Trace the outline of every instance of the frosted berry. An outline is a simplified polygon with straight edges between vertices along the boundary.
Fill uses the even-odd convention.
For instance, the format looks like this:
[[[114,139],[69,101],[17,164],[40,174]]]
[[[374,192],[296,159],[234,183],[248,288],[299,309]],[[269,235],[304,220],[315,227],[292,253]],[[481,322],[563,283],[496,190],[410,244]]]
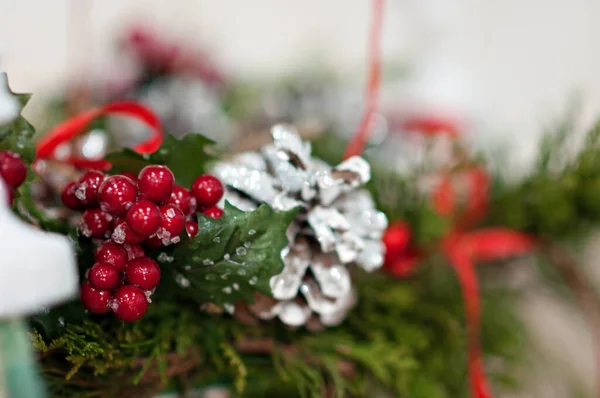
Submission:
[[[144,242],[146,246],[147,246],[151,248],[155,248],[159,247],[163,245],[163,241],[160,236],[162,236],[161,231],[162,233],[162,228],[161,228],[158,233],[150,237]],[[171,242],[167,242],[167,244],[169,243]]]
[[[196,200],[186,188],[175,185],[170,197],[168,203],[178,206],[182,211],[184,215],[188,215],[191,213],[192,207]],[[195,211],[195,205],[194,208]]]
[[[103,173],[95,170],[91,170],[82,175],[76,184],[75,194],[84,206],[94,206],[98,204],[98,191],[100,186],[104,180],[105,177]]]
[[[207,175],[202,175],[196,178],[191,187],[191,193],[196,199],[199,206],[206,207],[211,207],[216,205],[223,195],[223,185],[215,176],[206,174]]]
[[[19,187],[26,179],[27,169],[25,164],[19,155],[10,151],[0,151],[0,174],[8,186],[15,188]]]
[[[77,184],[76,182],[71,182],[65,186],[61,194],[61,199],[64,205],[69,208],[74,210],[81,209],[82,205],[81,201],[77,198],[76,194]]]
[[[137,190],[134,182],[125,176],[117,175],[108,178],[101,184],[98,193],[98,199],[103,210],[112,214],[121,214],[126,212],[136,200]]]
[[[203,211],[203,214],[207,216],[212,218],[217,219],[221,218],[223,214],[223,210],[217,207],[211,207]]]
[[[105,237],[110,225],[112,218],[109,214],[97,208],[93,209],[89,209],[84,211],[81,218],[79,228],[80,233],[87,237],[96,238],[101,238]]]
[[[112,289],[118,284],[119,280],[119,273],[113,265],[108,263],[96,263],[89,269],[87,277],[89,281],[95,288],[107,290]]]
[[[123,223],[118,224],[114,229],[111,237],[114,242],[121,244],[125,243],[130,244],[139,244],[144,241],[145,237],[137,234],[130,228],[126,222],[121,222]]]
[[[164,245],[167,245],[171,243],[177,243],[179,239],[179,236],[185,227],[185,217],[182,211],[177,206],[170,204],[166,204],[160,207],[162,218],[162,224],[161,228],[157,234],[160,239],[162,239]]]
[[[113,265],[118,272],[123,272],[129,260],[127,251],[126,251],[125,247],[112,241],[107,241],[97,248],[95,255],[95,261],[99,263],[108,263]]]
[[[141,257],[134,260],[130,261],[126,268],[126,279],[129,284],[137,285],[144,290],[153,290],[159,283],[161,274],[159,266],[155,261],[148,257]]]
[[[150,201],[146,200],[140,200],[131,206],[127,213],[126,220],[128,225],[132,231],[141,236],[147,237],[157,232],[162,223],[161,214],[157,205]]]
[[[143,248],[143,247],[138,244],[126,244],[124,245],[123,246],[127,253],[129,261],[140,257],[144,257],[145,256],[145,252]]]
[[[192,238],[196,236],[198,232],[198,225],[196,221],[190,220],[188,221],[186,221],[185,226],[187,233],[190,238]]]
[[[86,309],[92,313],[97,314],[102,314],[106,313],[110,311],[108,304],[111,297],[110,291],[95,288],[89,281],[85,281],[82,285],[80,289],[80,296],[82,303]]]
[[[117,318],[123,321],[132,322],[140,319],[146,312],[148,305],[148,300],[143,290],[138,287],[130,285],[123,285],[116,290],[113,296],[113,299],[110,304],[111,309],[114,311]]]
[[[138,176],[137,186],[141,194],[147,195],[147,198],[157,203],[161,203],[169,200],[174,187],[174,176],[170,169],[165,166],[159,165],[150,165],[142,169]]]

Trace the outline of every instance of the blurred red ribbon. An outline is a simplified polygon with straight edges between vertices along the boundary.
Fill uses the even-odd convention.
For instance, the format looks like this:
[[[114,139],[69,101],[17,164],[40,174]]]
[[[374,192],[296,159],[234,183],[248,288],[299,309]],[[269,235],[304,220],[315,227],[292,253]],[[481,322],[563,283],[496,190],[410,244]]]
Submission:
[[[157,115],[152,111],[139,103],[131,101],[119,101],[95,108],[76,115],[58,124],[39,140],[36,145],[37,153],[37,159],[53,159],[55,151],[60,145],[73,139],[86,131],[86,127],[94,120],[100,117],[110,115],[120,115],[132,117],[148,125],[151,129],[151,134],[146,140],[136,145],[131,149],[142,154],[155,152],[163,142],[163,133],[160,121]],[[110,163],[102,159],[95,160],[79,157],[71,157],[63,161],[79,168],[90,168],[106,170],[111,167]]]
[[[447,235],[442,241],[441,249],[456,273],[462,290],[465,308],[467,335],[468,363],[471,390],[474,398],[487,398],[492,397],[484,371],[480,345],[480,335],[481,311],[478,279],[475,270],[476,261],[491,261],[524,254],[532,250],[536,244],[535,239],[525,234],[502,227],[478,229],[472,230],[473,226],[482,220],[486,213],[489,200],[489,177],[482,168],[475,166],[464,174],[467,184],[467,196],[464,209]],[[457,206],[455,186],[451,181],[449,176],[445,176],[434,193],[433,198],[433,206],[440,215],[455,215]]]

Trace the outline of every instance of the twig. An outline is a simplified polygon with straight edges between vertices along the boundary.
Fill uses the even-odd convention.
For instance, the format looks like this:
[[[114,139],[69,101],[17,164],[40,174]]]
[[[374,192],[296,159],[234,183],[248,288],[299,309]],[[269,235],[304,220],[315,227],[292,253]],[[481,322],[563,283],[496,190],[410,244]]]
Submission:
[[[591,336],[594,349],[595,367],[596,396],[600,398],[600,306],[593,287],[586,276],[581,271],[577,263],[569,253],[562,247],[555,243],[549,242],[545,242],[541,251],[550,261],[555,267],[571,290],[583,314],[584,318],[588,325]]]

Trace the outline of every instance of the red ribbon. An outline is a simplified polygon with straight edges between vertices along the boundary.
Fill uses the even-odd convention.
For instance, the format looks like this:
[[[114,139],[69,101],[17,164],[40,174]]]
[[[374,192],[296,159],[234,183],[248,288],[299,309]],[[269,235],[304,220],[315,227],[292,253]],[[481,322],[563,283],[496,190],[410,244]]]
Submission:
[[[381,53],[380,49],[381,41],[381,34],[383,10],[383,0],[373,0],[373,12],[371,29],[368,48],[369,48],[369,71],[366,94],[365,105],[365,110],[360,125],[348,145],[344,155],[344,159],[359,155],[363,152],[365,146],[373,126],[376,111],[378,106],[381,81]]]
[[[476,230],[469,229],[482,219],[488,207],[489,177],[481,168],[476,167],[466,172],[464,176],[467,180],[467,198],[465,207],[449,234],[442,241],[442,251],[457,274],[465,303],[469,376],[472,394],[476,398],[488,398],[492,396],[485,375],[480,346],[480,303],[479,286],[475,267],[476,261],[491,261],[527,253],[535,247],[535,241],[531,236],[504,228],[488,228]],[[438,213],[443,215],[456,214],[455,186],[451,184],[448,175],[440,184],[434,195],[434,207]]]
[[[37,151],[37,159],[53,159],[56,148],[63,143],[71,141],[80,134],[86,131],[86,127],[94,120],[100,117],[115,114],[127,116],[137,119],[146,124],[151,128],[151,133],[149,137],[141,143],[136,145],[132,149],[139,153],[153,153],[159,148],[163,140],[163,133],[160,121],[157,115],[152,111],[139,103],[131,101],[121,101],[112,103],[83,112],[64,121],[59,124],[52,129],[38,141],[36,145]],[[92,160],[85,158],[75,157],[71,157],[64,161],[79,168],[91,168],[105,170],[111,167],[110,163],[102,159]]]

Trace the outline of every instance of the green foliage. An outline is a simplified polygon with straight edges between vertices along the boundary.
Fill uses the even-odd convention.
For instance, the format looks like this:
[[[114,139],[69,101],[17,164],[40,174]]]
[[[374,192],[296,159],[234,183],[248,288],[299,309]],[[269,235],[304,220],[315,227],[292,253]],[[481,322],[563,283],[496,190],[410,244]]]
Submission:
[[[213,141],[199,134],[189,134],[180,139],[170,135],[166,136],[161,146],[155,153],[151,154],[142,155],[128,148],[124,148],[107,154],[105,159],[112,163],[112,173],[127,172],[137,173],[146,166],[150,164],[163,164],[169,167],[173,172],[176,178],[176,182],[183,186],[189,187],[196,177],[207,172],[207,164],[216,159],[215,152],[210,148],[214,145]]]
[[[598,223],[600,218],[600,121],[587,132],[584,147],[574,155],[565,148],[572,126],[567,123],[543,141],[540,155],[534,172],[516,185],[505,184],[500,179],[495,186],[489,222],[498,225],[503,225],[553,239],[563,239],[581,235],[589,231],[591,226]]]
[[[197,306],[156,299],[145,318],[135,323],[125,325],[111,317],[103,317],[82,323],[66,324],[60,338],[48,339],[34,333],[33,340],[41,356],[41,364],[55,397],[103,397],[122,396],[134,386],[139,397],[145,391],[156,392],[167,387],[170,380],[182,388],[224,383],[237,390],[240,396],[257,397],[321,397],[324,390],[332,391],[336,397],[355,396],[389,396],[423,398],[454,398],[467,396],[463,309],[458,286],[449,268],[426,267],[420,278],[398,282],[381,274],[355,274],[360,302],[342,326],[311,334],[303,329],[291,330],[274,321],[253,326],[241,324],[239,320],[226,315],[215,316],[200,312]],[[501,289],[488,289],[484,298],[483,347],[487,358],[503,358],[502,365],[490,373],[496,386],[510,386],[511,366],[515,364],[522,347],[518,323],[512,309],[512,295]],[[268,341],[273,349],[259,352],[247,351],[241,343],[248,339]],[[186,369],[179,374],[175,369]]]
[[[255,290],[271,296],[269,281],[271,277],[281,272],[283,268],[281,253],[288,243],[286,231],[289,224],[296,214],[296,210],[285,212],[277,212],[264,203],[256,211],[244,212],[226,202],[223,217],[216,219],[199,215],[199,230],[197,236],[190,240],[185,240],[177,245],[173,253],[174,262],[167,266],[176,273],[175,280],[183,276],[189,283],[189,287],[182,291],[201,303],[209,301],[221,306],[227,304],[231,306],[239,299],[252,301]]]
[[[26,119],[19,115],[16,119],[5,125],[0,125],[0,150],[9,150],[19,154],[27,163],[34,162],[36,153],[33,138],[35,131],[33,127]],[[18,100],[21,105],[21,109],[26,105],[30,97],[30,94],[11,94]],[[6,74],[0,74],[0,79],[7,79]]]

